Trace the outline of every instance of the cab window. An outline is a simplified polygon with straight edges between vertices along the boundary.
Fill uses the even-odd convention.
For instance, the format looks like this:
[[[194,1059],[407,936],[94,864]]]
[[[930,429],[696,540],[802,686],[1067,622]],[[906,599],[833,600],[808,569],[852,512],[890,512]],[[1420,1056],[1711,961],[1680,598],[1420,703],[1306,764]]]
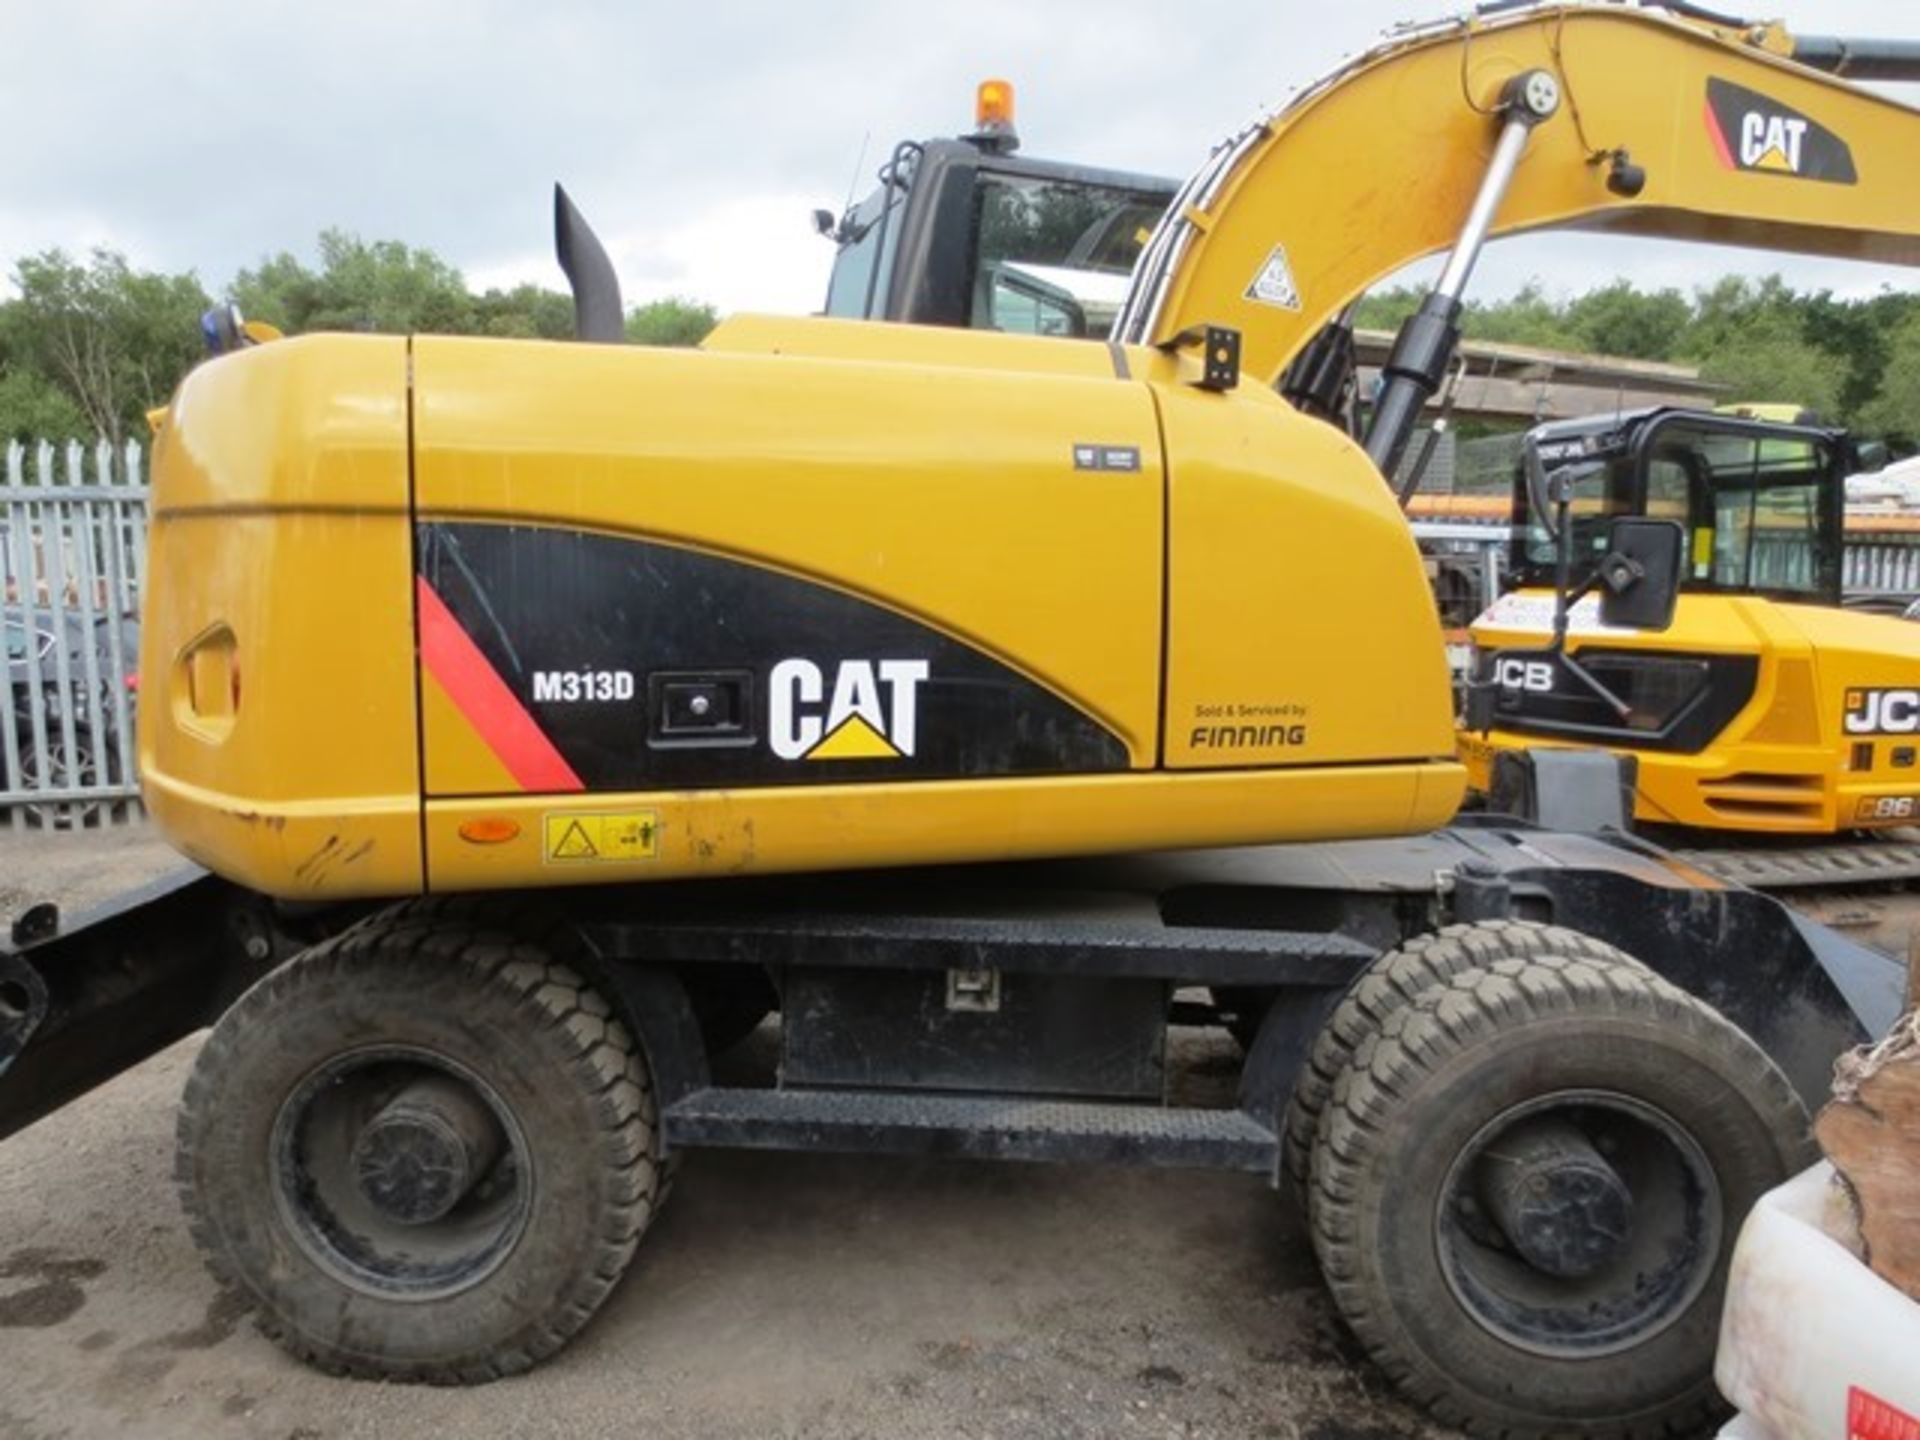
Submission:
[[[1134,260],[1165,206],[1163,197],[1110,186],[1068,183],[982,171],[977,186],[972,326],[1019,333],[1104,338],[1109,332],[1126,291]]]
[[[1614,516],[1639,515],[1676,521],[1688,531],[1683,590],[1765,594],[1837,603],[1840,591],[1842,500],[1833,440],[1823,435],[1757,431],[1687,419],[1657,421],[1647,443],[1617,450],[1576,485],[1570,509],[1574,584],[1583,583],[1607,548],[1609,523]],[[1557,554],[1554,540],[1527,508],[1523,482],[1516,476],[1516,502],[1523,518],[1515,577],[1522,584],[1553,585]]]
[[[846,227],[850,236],[841,247],[831,273],[826,308],[827,315],[849,318],[869,318],[884,315],[893,254],[898,244],[905,196],[905,186],[892,185],[873,192],[853,213]]]

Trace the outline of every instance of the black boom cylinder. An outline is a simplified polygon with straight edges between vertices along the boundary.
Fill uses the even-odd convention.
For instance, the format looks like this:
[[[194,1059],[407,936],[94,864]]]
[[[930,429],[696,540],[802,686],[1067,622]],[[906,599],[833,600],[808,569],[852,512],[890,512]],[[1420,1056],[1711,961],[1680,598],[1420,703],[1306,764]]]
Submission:
[[[1920,81],[1920,41],[1822,36],[1799,36],[1795,38],[1792,58],[1802,64],[1850,79],[1892,81]]]

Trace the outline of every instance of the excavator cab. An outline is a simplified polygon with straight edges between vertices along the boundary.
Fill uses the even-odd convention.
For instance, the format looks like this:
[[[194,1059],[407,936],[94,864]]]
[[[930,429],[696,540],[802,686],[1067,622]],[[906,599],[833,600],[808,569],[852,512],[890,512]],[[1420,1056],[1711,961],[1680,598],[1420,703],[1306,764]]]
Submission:
[[[1106,339],[1125,295],[1134,260],[1177,188],[1170,179],[1021,156],[1012,123],[1011,86],[992,80],[983,85],[974,132],[960,138],[900,143],[879,173],[879,187],[836,220],[818,211],[815,223],[838,247],[825,307],[827,315],[1088,339]]]

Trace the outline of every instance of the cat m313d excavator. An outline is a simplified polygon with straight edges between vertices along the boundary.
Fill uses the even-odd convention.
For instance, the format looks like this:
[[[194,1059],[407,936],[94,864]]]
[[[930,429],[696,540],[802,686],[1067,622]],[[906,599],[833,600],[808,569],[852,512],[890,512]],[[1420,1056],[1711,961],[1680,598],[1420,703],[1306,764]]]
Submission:
[[[1415,546],[1382,476],[1447,363],[1462,287],[1489,232],[1564,222],[1914,261],[1913,112],[1828,74],[1864,55],[1670,7],[1550,4],[1405,30],[1233,140],[1186,186],[1140,258],[1106,344],[833,319],[733,318],[696,354],[623,347],[613,267],[563,194],[555,224],[583,343],[316,335],[251,346],[196,369],[175,395],[157,440],[140,736],[147,802],[164,832],[212,873],[161,898],[63,930],[47,917],[0,960],[0,1115],[18,1125],[171,1033],[215,1019],[184,1096],[177,1175],[199,1245],[289,1351],[331,1370],[397,1379],[472,1382],[530,1368],[581,1329],[625,1270],[686,1149],[722,1146],[1214,1167],[1263,1175],[1301,1201],[1339,1310],[1388,1376],[1438,1417],[1486,1435],[1669,1435],[1714,1412],[1710,1364],[1728,1253],[1746,1207],[1800,1165],[1833,1055],[1894,1022],[1904,971],[1755,892],[1713,882],[1626,835],[1614,762],[1576,750],[1532,754],[1537,783],[1596,821],[1578,830],[1455,814],[1465,786],[1438,623]],[[1365,448],[1314,415],[1312,378],[1338,375],[1321,334],[1380,273],[1451,245],[1442,283],[1400,340]],[[1661,522],[1625,516],[1607,532],[1608,623],[1657,626],[1680,576]],[[1169,1096],[1169,1028],[1220,1023],[1245,1037],[1237,1105],[1196,1108]],[[758,1084],[716,1084],[708,1056],[777,1004],[779,1068]]]

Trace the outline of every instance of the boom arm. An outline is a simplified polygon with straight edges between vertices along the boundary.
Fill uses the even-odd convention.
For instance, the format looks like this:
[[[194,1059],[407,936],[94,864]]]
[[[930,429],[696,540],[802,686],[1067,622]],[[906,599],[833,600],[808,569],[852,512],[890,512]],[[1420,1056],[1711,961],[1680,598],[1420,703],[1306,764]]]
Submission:
[[[1564,103],[1534,129],[1491,227],[1494,235],[1561,226],[1920,266],[1920,188],[1912,184],[1911,157],[1920,151],[1920,112],[1793,61],[1794,43],[1777,26],[1730,27],[1617,4],[1557,4],[1404,31],[1224,144],[1182,190],[1143,253],[1115,336],[1136,343],[1166,344],[1189,327],[1210,323],[1240,330],[1242,372],[1270,385],[1316,332],[1370,286],[1407,263],[1453,245],[1488,171],[1502,127],[1499,97],[1516,74],[1543,69],[1558,79]]]

